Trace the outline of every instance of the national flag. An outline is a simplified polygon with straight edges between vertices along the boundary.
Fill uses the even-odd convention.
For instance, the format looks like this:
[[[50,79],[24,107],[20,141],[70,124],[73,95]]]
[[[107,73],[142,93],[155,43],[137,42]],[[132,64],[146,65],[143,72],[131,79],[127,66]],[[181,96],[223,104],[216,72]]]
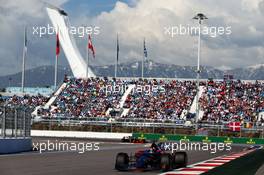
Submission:
[[[27,50],[27,27],[25,27],[24,34],[24,48],[26,52]]]
[[[60,52],[60,46],[59,37],[59,33],[57,33],[56,36],[56,55],[58,56]]]
[[[143,42],[144,48],[144,55],[146,59],[147,57],[147,51],[145,42],[145,38],[144,40],[144,44]]]
[[[94,59],[95,57],[95,52],[94,48],[92,44],[91,37],[92,36],[88,35],[88,50],[89,48],[92,52]]]
[[[232,131],[240,131],[241,129],[241,123],[239,122],[230,122],[228,125],[229,129]]]
[[[119,43],[118,34],[117,36],[117,64],[119,60]]]

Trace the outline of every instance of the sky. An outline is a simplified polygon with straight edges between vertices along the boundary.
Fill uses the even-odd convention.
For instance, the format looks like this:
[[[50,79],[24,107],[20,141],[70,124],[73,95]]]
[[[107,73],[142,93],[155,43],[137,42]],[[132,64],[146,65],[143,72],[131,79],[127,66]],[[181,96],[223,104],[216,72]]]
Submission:
[[[264,0],[201,0],[124,0],[120,1],[114,0],[25,0],[0,0],[0,76],[20,72],[21,68],[23,48],[23,34],[24,26],[28,27],[28,53],[26,63],[26,68],[28,69],[46,65],[54,65],[55,61],[55,35],[46,35],[42,37],[33,34],[33,27],[40,26],[46,26],[51,23],[49,18],[45,9],[47,3],[63,8],[68,14],[70,21],[73,26],[97,26],[101,29],[98,35],[92,35],[93,42],[96,52],[96,58],[90,61],[92,65],[106,65],[114,63],[116,55],[116,35],[119,34],[120,54],[119,62],[129,62],[141,59],[143,54],[143,38],[145,38],[148,54],[148,58],[161,63],[193,66],[197,64],[197,53],[198,39],[197,34],[169,35],[168,31],[172,32],[172,27],[197,27],[197,21],[192,19],[197,13],[203,13],[209,18],[203,22],[202,27],[210,28],[214,27],[227,29],[229,27],[230,33],[219,34],[215,37],[202,33],[201,40],[201,64],[221,69],[229,69],[241,67],[246,67],[264,63],[264,25],[263,21],[264,13]],[[77,45],[82,55],[85,56],[85,50],[88,38],[75,36]],[[67,60],[62,52],[59,58],[59,65],[68,66]]]

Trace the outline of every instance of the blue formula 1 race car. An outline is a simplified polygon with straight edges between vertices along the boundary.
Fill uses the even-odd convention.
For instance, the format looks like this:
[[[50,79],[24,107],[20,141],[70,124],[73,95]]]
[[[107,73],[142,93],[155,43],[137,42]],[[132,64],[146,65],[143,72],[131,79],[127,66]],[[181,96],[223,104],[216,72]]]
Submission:
[[[172,153],[167,153],[154,143],[153,142],[151,146],[149,149],[137,151],[134,155],[132,153],[129,157],[127,153],[122,152],[117,154],[116,159],[115,165],[115,169],[119,171],[126,171],[138,169],[141,170],[158,170],[167,171],[173,169],[185,167],[187,166],[187,162],[188,160],[186,152],[178,152],[171,154]]]

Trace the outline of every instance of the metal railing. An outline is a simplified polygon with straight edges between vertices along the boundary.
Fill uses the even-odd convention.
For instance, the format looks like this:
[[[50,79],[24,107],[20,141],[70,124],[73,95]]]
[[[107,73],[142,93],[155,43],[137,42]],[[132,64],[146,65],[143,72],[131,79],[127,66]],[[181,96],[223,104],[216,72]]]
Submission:
[[[116,119],[112,120],[108,118],[97,118],[75,119],[59,119],[55,118],[53,119],[49,118],[51,119],[39,119],[36,121],[33,120],[32,123],[39,123],[51,125],[70,126],[83,126],[87,125],[102,126],[113,126],[111,125],[122,127],[131,127],[160,128],[160,127],[167,128],[187,128],[192,129],[195,127],[195,123],[191,123],[188,125],[182,120],[174,120],[170,121],[168,120],[160,121],[148,119],[139,119],[141,118],[135,119]],[[213,129],[220,130],[227,130],[231,129],[228,126],[228,122],[224,123],[218,123],[209,122],[205,123],[200,123],[198,124],[199,128]],[[251,128],[247,128],[242,125],[241,127],[241,131],[250,131],[255,132],[260,131],[264,133],[264,125],[261,123],[254,123]]]
[[[31,121],[31,113],[29,109],[25,107],[21,106],[17,107],[5,106],[0,106],[0,137],[7,138],[5,137],[11,138],[26,137],[30,137]]]

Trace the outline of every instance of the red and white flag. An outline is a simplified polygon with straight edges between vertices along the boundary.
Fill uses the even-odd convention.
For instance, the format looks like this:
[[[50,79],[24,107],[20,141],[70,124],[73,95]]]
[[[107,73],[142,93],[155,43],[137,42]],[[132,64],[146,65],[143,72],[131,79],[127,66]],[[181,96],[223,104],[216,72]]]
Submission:
[[[59,35],[57,32],[56,37],[56,55],[58,56],[60,52],[60,44],[59,39]]]
[[[88,50],[89,48],[92,52],[94,59],[95,57],[95,52],[92,42],[91,37],[92,36],[88,35]]]
[[[230,122],[228,125],[229,129],[232,131],[240,131],[241,129],[241,123],[239,122]]]

